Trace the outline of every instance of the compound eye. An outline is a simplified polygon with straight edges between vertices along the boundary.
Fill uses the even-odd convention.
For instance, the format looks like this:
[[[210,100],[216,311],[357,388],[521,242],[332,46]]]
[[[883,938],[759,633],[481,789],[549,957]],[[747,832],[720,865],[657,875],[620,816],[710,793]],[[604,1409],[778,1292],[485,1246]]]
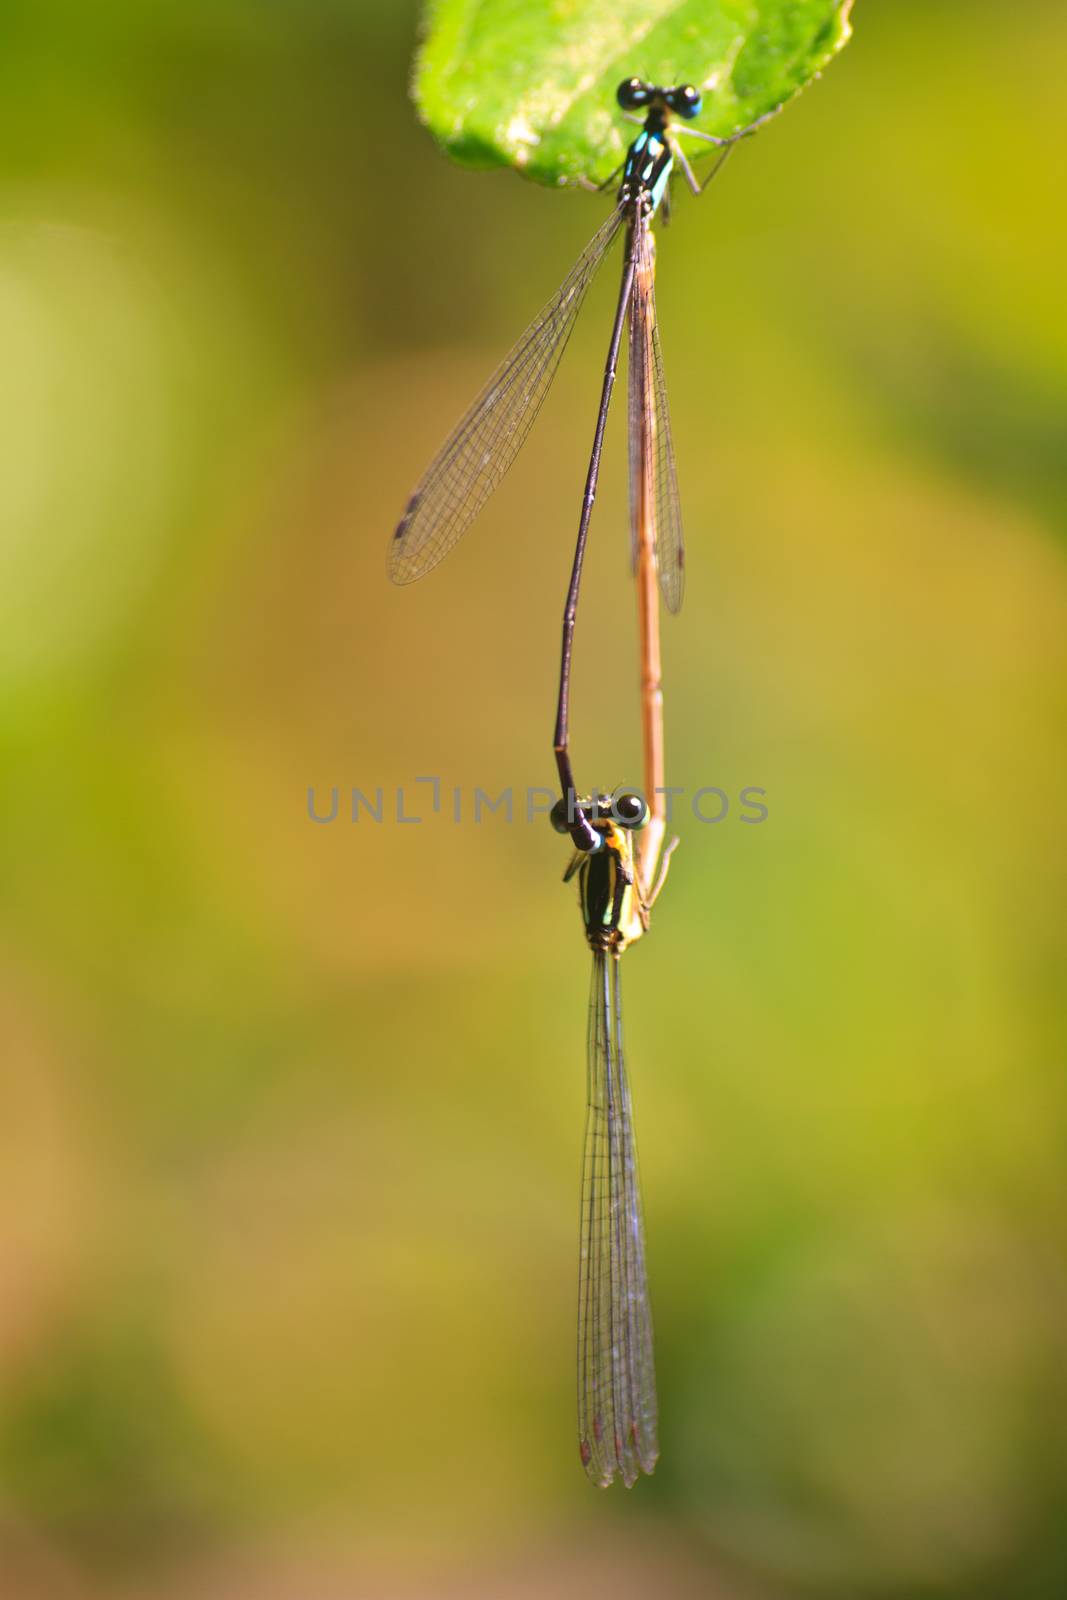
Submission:
[[[624,110],[634,110],[639,109],[649,104],[652,94],[650,87],[637,77],[632,77],[619,85],[617,92],[617,100],[620,107]]]
[[[554,803],[549,814],[549,819],[552,827],[557,833],[564,834],[569,832],[568,807],[566,800],[562,798]]]
[[[629,829],[639,829],[647,823],[649,816],[649,809],[643,797],[636,792],[622,791],[615,795],[613,803],[613,814],[620,825]]]
[[[702,96],[699,90],[693,85],[686,85],[672,91],[669,100],[670,108],[679,115],[686,119],[691,119],[697,116],[702,108]]]

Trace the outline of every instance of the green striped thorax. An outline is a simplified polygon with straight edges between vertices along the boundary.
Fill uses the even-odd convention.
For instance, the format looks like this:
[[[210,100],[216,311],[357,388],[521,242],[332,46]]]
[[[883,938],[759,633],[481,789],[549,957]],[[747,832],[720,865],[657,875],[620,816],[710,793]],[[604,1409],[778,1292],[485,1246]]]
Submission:
[[[587,940],[594,950],[620,953],[646,930],[647,913],[638,888],[634,850],[634,835],[647,824],[650,814],[647,802],[636,792],[623,790],[611,795],[599,793],[577,802],[577,808],[590,824],[596,843],[588,850],[576,850],[564,875],[565,883],[577,874],[580,907]],[[560,834],[570,832],[567,805],[562,799],[553,808],[549,819]]]
[[[667,187],[673,165],[673,153],[666,132],[670,115],[675,114],[687,119],[697,116],[702,108],[702,98],[695,86],[687,85],[665,89],[650,85],[637,78],[631,78],[620,84],[616,98],[622,109],[630,111],[647,108],[644,127],[629,147],[625,161],[619,196],[620,203],[627,204],[643,201],[646,215],[651,216],[659,206]]]

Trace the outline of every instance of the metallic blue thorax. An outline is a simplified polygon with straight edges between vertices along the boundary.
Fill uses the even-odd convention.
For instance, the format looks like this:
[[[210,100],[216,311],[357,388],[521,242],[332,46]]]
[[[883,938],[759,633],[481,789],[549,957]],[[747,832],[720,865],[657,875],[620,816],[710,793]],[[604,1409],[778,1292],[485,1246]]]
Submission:
[[[623,201],[632,201],[639,196],[646,196],[649,216],[656,211],[661,201],[669,179],[673,163],[673,156],[662,119],[652,114],[628,150],[624,166],[620,197]]]

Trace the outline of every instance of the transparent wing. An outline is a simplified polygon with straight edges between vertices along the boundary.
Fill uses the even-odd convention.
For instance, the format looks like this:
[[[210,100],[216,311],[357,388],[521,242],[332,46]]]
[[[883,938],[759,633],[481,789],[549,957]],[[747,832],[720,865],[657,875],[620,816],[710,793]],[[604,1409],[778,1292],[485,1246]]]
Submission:
[[[582,1462],[591,1481],[606,1488],[618,1474],[631,1487],[641,1471],[652,1473],[658,1456],[657,1415],[651,1320],[646,1279],[644,1229],[629,1090],[624,1063],[618,957],[594,951],[588,1038],[588,1103],[583,1172],[579,1291],[579,1439]]]
[[[666,606],[673,614],[680,610],[684,592],[684,538],[664,372],[656,316],[654,284],[654,239],[647,228],[639,241],[630,316],[629,403],[629,449],[632,552],[635,560],[642,519],[651,513],[659,585]]]
[[[534,320],[439,451],[409,501],[391,542],[389,569],[392,579],[400,584],[416,580],[434,567],[459,539],[512,464],[533,423],[550,386],[588,288],[620,226],[624,213],[617,208],[593,237],[556,295]]]

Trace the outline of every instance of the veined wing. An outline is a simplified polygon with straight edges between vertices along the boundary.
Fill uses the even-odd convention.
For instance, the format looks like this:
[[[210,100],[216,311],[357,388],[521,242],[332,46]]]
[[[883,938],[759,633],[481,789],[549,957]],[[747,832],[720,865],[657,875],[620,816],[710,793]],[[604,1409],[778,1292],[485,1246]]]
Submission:
[[[429,572],[451,549],[504,476],[524,442],[550,386],[590,284],[622,222],[623,211],[617,208],[593,237],[554,298],[545,306],[489,381],[432,462],[409,501],[391,542],[389,569],[393,581],[406,584]]]
[[[607,1488],[618,1473],[630,1487],[641,1471],[652,1473],[658,1456],[657,1413],[651,1322],[646,1276],[644,1230],[629,1089],[624,1062],[618,956],[594,951],[588,1043],[588,1103],[583,1171],[579,1290],[579,1440],[583,1465],[592,1482]]]
[[[630,315],[629,408],[629,448],[632,548],[635,561],[642,526],[651,517],[658,577],[661,593],[668,610],[675,614],[681,607],[684,591],[684,538],[664,372],[656,316],[655,293],[655,246],[652,231],[646,226],[639,240]]]

